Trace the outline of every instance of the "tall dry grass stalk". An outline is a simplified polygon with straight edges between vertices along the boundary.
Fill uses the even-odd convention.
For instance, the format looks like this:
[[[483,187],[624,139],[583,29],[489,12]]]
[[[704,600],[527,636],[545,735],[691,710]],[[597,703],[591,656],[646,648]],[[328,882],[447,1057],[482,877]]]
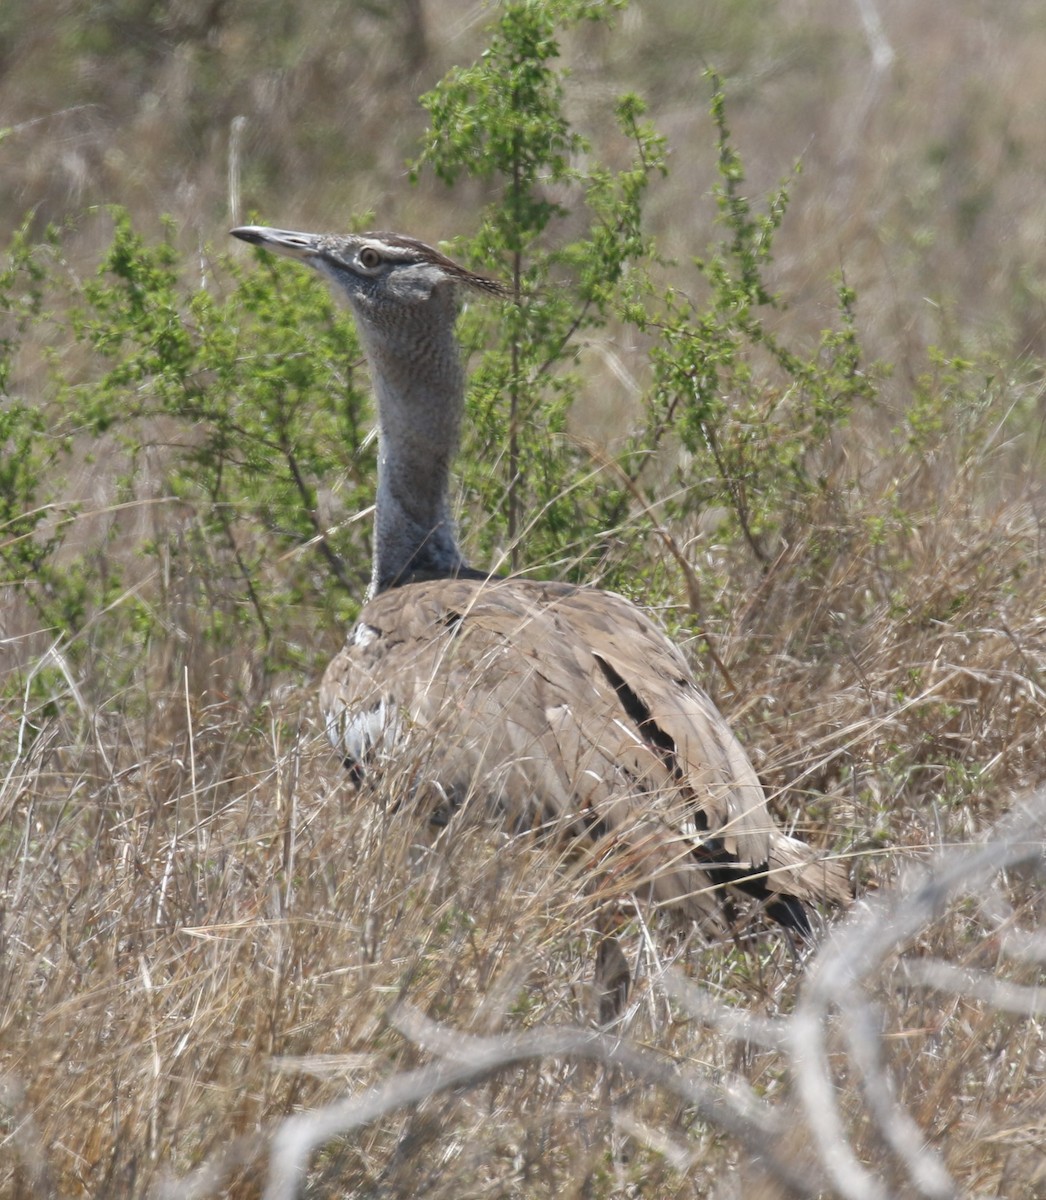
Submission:
[[[797,549],[764,573],[737,569],[711,632],[735,687],[719,696],[776,793],[776,811],[810,841],[851,857],[863,900],[801,963],[782,939],[766,934],[713,944],[635,914],[622,939],[639,981],[626,1017],[608,1034],[593,1033],[594,898],[579,887],[579,868],[533,838],[509,836],[479,802],[438,829],[413,797],[417,762],[407,758],[383,779],[357,791],[320,735],[310,687],[278,689],[261,707],[220,695],[220,663],[195,662],[195,683],[92,700],[68,668],[13,750],[2,779],[0,1054],[4,1105],[0,1193],[16,1196],[388,1195],[993,1196],[1030,1200],[1043,1191],[1042,810],[1014,799],[1044,773],[1042,564],[1030,485],[1015,502],[973,511],[937,477],[936,504],[881,538],[861,519],[811,528],[834,547],[816,578]],[[16,730],[22,714],[12,699],[3,718]]]
[[[257,646],[206,642],[200,607],[234,602],[165,559],[145,568],[136,548],[158,530],[203,537],[188,506],[154,494],[116,514],[110,453],[82,460],[74,545],[97,545],[125,570],[129,590],[88,626],[78,667],[6,580],[0,589],[0,1195],[15,1197],[497,1196],[994,1197],[1035,1200],[1046,1194],[1042,780],[1046,779],[1046,620],[1041,471],[1041,395],[1024,384],[1042,347],[1042,22],[1026,5],[959,13],[942,4],[874,6],[896,60],[878,64],[868,105],[869,47],[855,7],[815,5],[752,18],[748,6],[634,6],[617,42],[585,29],[564,48],[575,69],[572,102],[599,139],[608,90],[643,73],[655,118],[677,149],[669,182],[651,205],[666,251],[685,263],[710,240],[701,196],[715,178],[704,99],[693,96],[694,63],[711,48],[739,98],[734,126],[758,194],[805,157],[771,282],[796,300],[783,322],[820,330],[825,294],[808,284],[842,264],[857,292],[865,344],[898,367],[824,461],[825,495],[765,570],[716,537],[716,513],[700,513],[638,550],[637,599],[645,571],[677,579],[676,551],[702,583],[678,629],[703,628],[688,650],[754,758],[780,818],[813,844],[851,859],[860,901],[801,962],[783,940],[752,928],[718,945],[635,913],[621,938],[638,980],[628,1013],[610,1033],[593,1032],[594,897],[578,886],[581,868],[536,839],[511,837],[480,802],[440,829],[411,797],[417,759],[357,791],[322,738],[309,681],[273,679]],[[15,11],[0,53],[8,129],[0,147],[7,209],[49,219],[115,197],[143,212],[171,211],[192,246],[224,234],[227,203],[287,214],[303,227],[341,227],[346,210],[380,205],[382,223],[453,235],[480,205],[426,186],[404,199],[401,163],[422,123],[411,98],[478,45],[473,5],[426,25],[423,6],[355,6],[348,29],[356,54],[332,55],[330,10],[288,11],[287,38],[277,44],[265,10],[143,10],[115,50],[56,5]],[[976,413],[941,404],[939,436],[907,446],[903,426],[931,344],[1017,347]],[[581,422],[634,405],[643,346],[595,346]],[[112,663],[105,622],[121,622],[131,594],[149,605],[161,631],[136,664]],[[34,397],[47,354],[31,345],[16,364],[11,393]],[[242,169],[230,194],[227,130],[242,111]],[[312,648],[339,638],[302,611],[293,629]],[[591,530],[569,552],[597,562]],[[419,85],[401,88],[405,46]]]

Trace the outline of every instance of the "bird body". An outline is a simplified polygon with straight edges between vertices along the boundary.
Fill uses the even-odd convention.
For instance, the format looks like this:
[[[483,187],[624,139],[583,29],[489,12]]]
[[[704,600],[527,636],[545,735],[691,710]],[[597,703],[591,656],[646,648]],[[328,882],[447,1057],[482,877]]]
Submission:
[[[682,654],[655,623],[627,599],[609,591],[530,579],[490,577],[463,562],[449,514],[449,472],[458,444],[465,385],[454,333],[457,291],[463,286],[498,295],[503,289],[414,239],[383,233],[339,237],[245,226],[234,235],[303,260],[339,286],[356,318],[374,379],[380,429],[374,568],[370,591],[353,630],[322,678],[321,702],[330,739],[354,772],[405,770],[416,793],[435,796],[448,814],[478,799],[501,812],[511,828],[535,828],[561,837],[591,856],[599,874],[625,894],[714,925],[722,925],[724,884],[757,897],[780,924],[805,931],[807,903],[845,900],[850,892],[844,873],[773,823],[758,776],[726,721],[696,682]]]
[[[399,770],[439,785],[439,797],[450,812],[467,805],[477,793],[515,829],[538,828],[584,842],[605,873],[618,879],[618,890],[707,923],[721,924],[720,886],[748,875],[761,876],[755,891],[786,925],[803,925],[793,901],[815,901],[837,877],[836,869],[811,863],[808,848],[773,825],[757,775],[729,726],[694,680],[680,652],[637,607],[616,593],[541,581],[451,578],[416,582],[380,593],[365,606],[349,640],[324,673],[320,698],[331,740],[348,761]]]

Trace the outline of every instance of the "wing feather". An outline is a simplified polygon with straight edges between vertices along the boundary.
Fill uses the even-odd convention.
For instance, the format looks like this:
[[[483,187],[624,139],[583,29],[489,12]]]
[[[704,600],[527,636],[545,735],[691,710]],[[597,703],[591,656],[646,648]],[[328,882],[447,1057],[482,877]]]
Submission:
[[[802,900],[846,899],[849,884],[836,865],[816,862],[810,848],[779,831],[768,812],[762,787],[742,747],[717,709],[694,681],[684,658],[661,630],[632,604],[614,593],[520,580],[445,579],[416,583],[381,593],[364,607],[358,626],[325,674],[320,696],[332,741],[349,760],[364,767],[399,762],[421,750],[428,780],[459,802],[479,793],[499,807],[514,826],[553,825],[581,839],[628,891],[646,892],[654,903],[715,920],[718,908],[711,892],[724,863],[740,872],[765,872],[766,890]]]

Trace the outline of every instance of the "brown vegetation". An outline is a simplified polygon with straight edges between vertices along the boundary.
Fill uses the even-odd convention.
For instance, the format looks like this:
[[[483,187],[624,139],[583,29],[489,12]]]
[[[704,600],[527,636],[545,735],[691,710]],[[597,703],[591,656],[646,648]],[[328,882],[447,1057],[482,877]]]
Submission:
[[[738,99],[735,126],[758,192],[805,158],[774,279],[798,304],[781,319],[816,330],[829,268],[842,265],[857,291],[866,344],[897,367],[831,450],[823,507],[766,569],[717,537],[714,512],[665,532],[703,582],[702,626],[724,668],[701,673],[752,755],[781,821],[851,861],[861,901],[800,963],[779,936],[705,945],[635,919],[624,941],[640,975],[632,1006],[613,1036],[593,1035],[591,915],[571,865],[479,818],[435,835],[402,803],[397,779],[357,792],[319,730],[311,679],[270,676],[259,647],[230,646],[222,658],[193,633],[199,594],[171,572],[144,591],[169,633],[101,696],[7,586],[0,626],[5,762],[0,763],[0,1195],[71,1197],[280,1196],[296,1151],[316,1141],[299,1196],[999,1197],[1032,1200],[1046,1194],[1042,803],[1023,800],[1046,779],[1046,619],[1040,433],[1046,251],[1042,189],[1045,25],[1036,5],[956,6],[942,3],[877,7],[894,58],[875,71],[856,7],[739,5],[640,5],[620,17],[623,39],[583,28],[571,44],[576,104],[595,124],[607,83],[641,83],[684,165],[654,207],[668,250],[684,260],[708,238],[693,201],[714,174],[695,64],[703,55],[727,71]],[[357,208],[432,238],[465,229],[474,196],[406,188],[401,163],[422,123],[412,98],[480,43],[473,5],[109,5],[88,25],[68,5],[13,5],[0,28],[3,211],[57,220],[89,203],[120,201],[142,217],[171,210],[187,245],[216,238],[228,223],[228,132],[244,114],[241,204],[289,226],[340,227]],[[983,386],[956,389],[925,352],[931,342],[985,358]],[[93,458],[78,480],[102,525],[112,524],[110,459]],[[650,574],[672,575],[676,560],[654,540],[642,549]],[[596,378],[587,404],[628,401],[627,387]],[[104,638],[83,669],[111,678]],[[314,631],[316,658],[337,647],[338,628]],[[20,360],[20,386],[31,393],[38,346]],[[317,1111],[330,1125],[284,1122]],[[704,640],[687,646],[701,670]]]

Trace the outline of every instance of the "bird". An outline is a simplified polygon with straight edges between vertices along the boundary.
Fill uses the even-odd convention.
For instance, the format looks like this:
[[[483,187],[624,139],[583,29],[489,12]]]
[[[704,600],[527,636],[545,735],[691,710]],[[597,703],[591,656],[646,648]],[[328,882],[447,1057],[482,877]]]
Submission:
[[[253,225],[233,229],[232,236],[313,267],[350,306],[369,366],[376,401],[378,459],[372,576],[358,619],[320,681],[320,704],[328,736],[356,781],[406,766],[411,789],[427,797],[444,825],[478,796],[516,830],[533,829],[584,856],[607,889],[705,929],[728,930],[737,902],[760,904],[768,917],[796,935],[811,934],[810,906],[846,903],[852,893],[842,865],[787,833],[771,817],[762,783],[734,732],[697,681],[681,650],[649,615],[619,593],[567,582],[493,573],[472,567],[462,555],[451,511],[450,480],[463,422],[466,379],[454,326],[463,294],[507,297],[503,284],[464,267],[424,242],[395,233],[314,234]]]

